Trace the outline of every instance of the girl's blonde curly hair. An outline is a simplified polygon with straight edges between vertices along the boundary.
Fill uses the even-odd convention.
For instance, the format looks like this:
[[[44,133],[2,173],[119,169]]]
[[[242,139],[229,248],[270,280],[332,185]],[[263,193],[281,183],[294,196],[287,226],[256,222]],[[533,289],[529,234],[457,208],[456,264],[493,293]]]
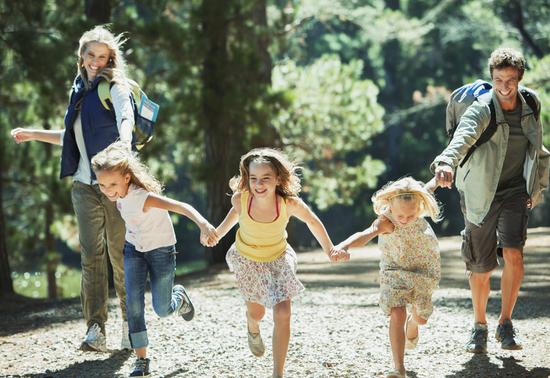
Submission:
[[[395,181],[391,181],[386,184],[372,196],[373,207],[376,214],[379,215],[383,214],[390,210],[393,203],[398,200],[407,201],[415,201],[418,207],[419,217],[425,217],[429,216],[435,223],[441,220],[441,209],[432,192],[428,190],[422,182],[416,180],[411,177],[405,177]]]
[[[276,188],[276,193],[284,198],[294,197],[298,195],[301,190],[301,186],[300,179],[297,172],[300,168],[296,163],[292,161],[282,152],[271,148],[256,148],[241,157],[239,168],[239,175],[235,176],[229,181],[229,185],[234,193],[246,191],[250,192],[249,181],[249,171],[251,163],[262,164],[267,164],[271,166],[280,182]]]
[[[116,141],[93,157],[92,162],[92,168],[95,173],[102,171],[119,172],[123,175],[129,174],[131,178],[129,182],[152,193],[161,194],[163,189],[162,185],[149,171],[148,167],[141,162],[136,152],[131,151],[128,144],[120,141]]]

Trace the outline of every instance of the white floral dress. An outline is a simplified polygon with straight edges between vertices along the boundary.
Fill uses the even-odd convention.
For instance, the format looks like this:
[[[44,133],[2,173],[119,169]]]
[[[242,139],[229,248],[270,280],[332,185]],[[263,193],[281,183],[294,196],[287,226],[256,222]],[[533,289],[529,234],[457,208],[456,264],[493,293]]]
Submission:
[[[408,304],[416,304],[418,315],[427,320],[433,311],[432,298],[432,291],[438,287],[441,275],[441,269],[439,245],[435,233],[427,221],[423,218],[419,218],[405,226],[393,221],[395,228],[392,233],[379,236],[379,244],[382,254],[380,264],[380,306],[383,312],[389,316],[393,307],[404,307]],[[391,214],[386,214],[392,221]]]
[[[258,303],[268,308],[272,308],[279,303],[290,299],[305,290],[304,286],[298,279],[296,274],[297,264],[297,257],[295,252],[288,244],[285,252],[281,256],[275,260],[270,262],[257,262],[240,255],[234,245],[229,250],[226,256],[227,263],[231,271],[235,273],[238,286],[243,299],[250,302]]]

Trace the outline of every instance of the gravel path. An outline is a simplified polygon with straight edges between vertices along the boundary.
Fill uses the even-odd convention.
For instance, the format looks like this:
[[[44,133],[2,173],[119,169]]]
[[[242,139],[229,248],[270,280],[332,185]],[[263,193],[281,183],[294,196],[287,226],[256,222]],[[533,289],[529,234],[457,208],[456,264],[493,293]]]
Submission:
[[[499,270],[492,279],[492,291],[489,306],[489,352],[485,355],[473,355],[462,351],[472,319],[468,287],[459,251],[459,238],[441,238],[443,277],[440,287],[434,294],[435,310],[428,324],[421,328],[421,339],[417,349],[407,353],[405,359],[409,377],[550,377],[550,228],[529,229],[529,239],[525,253],[526,275],[515,312],[515,324],[524,343],[524,350],[512,352],[502,351],[493,339],[499,310]],[[387,320],[378,307],[378,265],[379,253],[374,245],[353,252],[351,262],[337,265],[328,263],[320,251],[299,253],[299,276],[308,290],[293,303],[292,335],[286,367],[287,377],[382,377],[391,365]],[[155,377],[271,377],[271,339],[272,315],[268,313],[261,326],[267,348],[264,358],[254,358],[247,349],[244,310],[232,273],[222,270],[190,276],[181,280],[191,293],[196,309],[196,318],[188,323],[176,317],[159,319],[152,311],[148,295],[146,316],[149,329],[151,367]],[[117,311],[115,299],[111,300],[110,320],[107,325],[109,353],[87,353],[77,350],[85,330],[81,317],[78,299],[55,302],[0,302],[0,375],[34,377],[123,377],[128,375],[133,361],[131,353],[116,350],[120,339],[120,315]]]

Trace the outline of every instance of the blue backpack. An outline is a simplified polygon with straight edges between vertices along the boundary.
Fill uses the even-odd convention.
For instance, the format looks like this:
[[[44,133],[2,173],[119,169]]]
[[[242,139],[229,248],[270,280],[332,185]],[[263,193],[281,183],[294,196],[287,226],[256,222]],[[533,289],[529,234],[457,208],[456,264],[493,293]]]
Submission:
[[[496,120],[495,109],[491,95],[484,96],[482,95],[489,93],[493,86],[489,82],[478,79],[475,82],[463,85],[452,92],[446,111],[446,131],[450,141],[454,134],[462,116],[469,106],[476,101],[483,101],[487,102],[491,112],[491,116],[490,123],[473,146],[468,151],[460,165],[461,168],[478,147],[490,140],[496,131],[498,126]],[[536,102],[533,95],[526,89],[520,87],[519,90],[528,105],[534,113],[536,119],[538,119],[539,114]]]
[[[132,140],[132,144],[137,150],[141,150],[153,137],[154,128],[157,118],[159,109],[159,105],[149,99],[136,82],[130,81],[131,91],[131,97],[134,108],[134,121],[135,121]],[[103,106],[108,110],[113,111],[110,91],[112,84],[102,79],[98,85],[98,95]]]

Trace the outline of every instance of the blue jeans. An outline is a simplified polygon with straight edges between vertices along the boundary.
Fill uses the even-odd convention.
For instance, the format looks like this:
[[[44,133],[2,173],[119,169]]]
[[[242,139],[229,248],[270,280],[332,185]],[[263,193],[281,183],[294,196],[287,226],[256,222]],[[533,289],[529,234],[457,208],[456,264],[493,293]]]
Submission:
[[[127,242],[124,246],[124,264],[126,295],[126,306],[130,341],[133,348],[147,347],[148,341],[144,315],[144,297],[148,273],[151,285],[153,309],[159,317],[165,317],[175,312],[181,305],[181,299],[173,295],[172,291],[176,267],[175,246],[163,247],[146,252],[138,252],[133,245]]]

